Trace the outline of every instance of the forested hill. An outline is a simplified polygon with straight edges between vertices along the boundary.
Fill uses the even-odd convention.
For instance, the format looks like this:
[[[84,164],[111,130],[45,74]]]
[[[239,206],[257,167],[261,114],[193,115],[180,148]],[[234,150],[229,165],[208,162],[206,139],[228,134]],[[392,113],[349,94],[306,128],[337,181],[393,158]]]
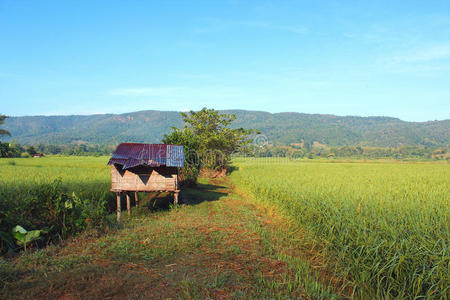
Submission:
[[[417,145],[448,147],[450,143],[450,120],[423,122],[406,122],[396,118],[386,117],[363,117],[292,113],[270,113],[257,111],[229,110],[224,112],[237,114],[237,120],[233,123],[235,127],[255,128],[260,130],[272,144],[284,144],[299,143],[303,140],[310,143],[315,141],[330,146],[354,145],[384,147],[393,146]],[[131,113],[119,114],[107,114],[83,116],[79,115],[69,116],[40,116],[12,117],[5,122],[4,128],[10,131],[13,139],[22,144],[53,144],[58,145],[72,143],[85,143],[107,145],[112,145],[122,142],[136,142],[159,143],[163,134],[169,132],[172,126],[181,127],[183,123],[179,113],[167,111],[140,111]]]

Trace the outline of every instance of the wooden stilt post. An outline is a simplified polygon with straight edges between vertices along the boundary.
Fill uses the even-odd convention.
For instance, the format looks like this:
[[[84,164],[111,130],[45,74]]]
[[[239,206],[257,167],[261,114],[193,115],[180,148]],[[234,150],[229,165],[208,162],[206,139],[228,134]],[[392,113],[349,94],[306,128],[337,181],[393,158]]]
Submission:
[[[177,205],[178,203],[178,197],[179,193],[177,192],[175,192],[174,195],[174,204]]]
[[[139,207],[139,203],[138,192],[135,192],[134,195],[135,195],[135,199],[136,207]]]
[[[119,192],[116,193],[117,197],[117,222],[119,222],[120,224],[121,214],[121,193]]]
[[[131,208],[130,197],[130,193],[128,192],[126,192],[127,209],[127,210],[129,217],[131,214]]]

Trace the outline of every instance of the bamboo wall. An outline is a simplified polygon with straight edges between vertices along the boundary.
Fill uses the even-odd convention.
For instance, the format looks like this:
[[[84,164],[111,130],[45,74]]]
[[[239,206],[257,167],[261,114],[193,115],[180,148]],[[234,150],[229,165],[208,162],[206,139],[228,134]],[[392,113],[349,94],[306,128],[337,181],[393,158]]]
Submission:
[[[179,191],[178,183],[177,168],[173,167],[161,167],[153,168],[142,166],[137,167],[125,170],[121,170],[120,165],[111,165],[111,176],[112,180],[111,191],[115,192],[128,191],[137,191],[141,192],[158,191]]]

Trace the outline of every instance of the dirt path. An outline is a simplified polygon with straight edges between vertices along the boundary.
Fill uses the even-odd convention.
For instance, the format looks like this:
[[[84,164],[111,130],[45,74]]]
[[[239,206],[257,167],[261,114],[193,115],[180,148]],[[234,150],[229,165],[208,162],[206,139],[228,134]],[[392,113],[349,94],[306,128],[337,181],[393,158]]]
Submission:
[[[92,299],[104,298],[119,299],[219,299],[279,298],[284,299],[335,298],[337,280],[328,275],[320,257],[296,243],[296,235],[302,235],[273,210],[259,206],[232,189],[226,178],[202,183],[199,188],[185,190],[186,204],[166,211],[150,212],[145,206],[134,212],[132,218],[124,220],[123,228],[100,235],[95,232],[87,233],[67,243],[62,247],[53,246],[24,255],[11,262],[0,264],[3,288],[0,294],[0,298]]]

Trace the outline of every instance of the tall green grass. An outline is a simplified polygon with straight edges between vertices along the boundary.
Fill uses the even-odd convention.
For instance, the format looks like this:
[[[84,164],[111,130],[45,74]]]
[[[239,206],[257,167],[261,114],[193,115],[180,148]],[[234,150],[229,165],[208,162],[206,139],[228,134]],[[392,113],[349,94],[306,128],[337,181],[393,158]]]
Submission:
[[[110,175],[106,157],[46,157],[42,158],[36,158],[0,159],[0,232],[9,233],[12,228],[18,224],[29,230],[40,229],[45,229],[48,233],[46,237],[47,241],[58,236],[63,238],[71,234],[78,232],[91,225],[99,225],[108,211],[108,204],[112,203],[113,194],[109,192],[110,186]],[[4,251],[5,243],[1,243]]]
[[[261,159],[240,159],[235,162],[239,169],[231,175],[234,184],[255,195],[256,199],[279,208],[318,241],[330,257],[330,261],[336,261],[337,268],[336,273],[350,279],[354,285],[357,295],[362,298],[407,299],[428,298],[447,299],[450,291],[449,267],[450,257],[450,165],[444,164],[353,163],[322,163],[293,162],[285,163]]]

